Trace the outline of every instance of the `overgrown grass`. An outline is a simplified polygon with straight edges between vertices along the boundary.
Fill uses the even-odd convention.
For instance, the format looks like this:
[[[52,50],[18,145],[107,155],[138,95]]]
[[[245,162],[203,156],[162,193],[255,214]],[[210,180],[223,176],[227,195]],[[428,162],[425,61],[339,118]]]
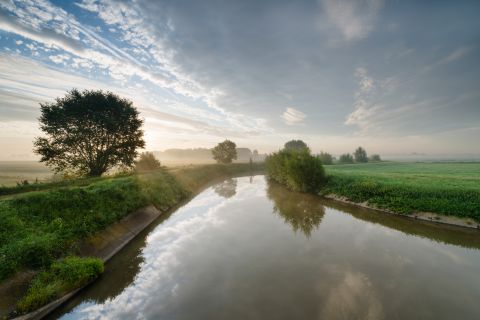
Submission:
[[[60,189],[50,186],[47,190],[19,195],[0,201],[0,282],[23,268],[36,270],[48,267],[58,257],[74,252],[75,244],[81,239],[101,230],[139,208],[152,204],[162,211],[172,207],[203,185],[216,178],[221,178],[261,168],[261,164],[233,164],[231,165],[210,165],[181,168],[170,172],[164,169],[144,174],[107,178],[99,178],[72,182],[70,187],[63,185]]]
[[[28,194],[10,199],[0,201],[0,280],[3,280],[15,272],[24,268],[37,269],[48,267],[54,259],[66,253],[70,252],[75,241],[103,229],[107,226],[135,210],[152,203],[162,209],[171,207],[188,194],[187,190],[182,186],[169,174],[161,170],[147,175],[122,177],[114,179],[96,180],[89,185],[83,187],[75,186],[68,188],[63,188]]]
[[[36,275],[31,284],[25,297],[17,303],[17,313],[23,314],[37,309],[69,292],[81,287],[98,277],[104,270],[103,262],[97,258],[66,257],[53,263],[50,268]]]
[[[380,163],[330,166],[326,167],[328,178],[328,183],[322,193],[332,193],[346,197],[355,202],[367,202],[382,208],[392,210],[396,212],[408,214],[416,211],[431,212],[447,215],[472,218],[480,222],[480,163],[404,163],[386,162]]]

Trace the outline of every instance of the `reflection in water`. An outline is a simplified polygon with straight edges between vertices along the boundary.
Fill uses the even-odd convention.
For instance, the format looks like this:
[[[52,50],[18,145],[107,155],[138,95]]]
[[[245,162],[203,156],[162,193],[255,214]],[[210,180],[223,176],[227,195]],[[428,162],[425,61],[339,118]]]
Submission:
[[[235,179],[235,193],[226,200],[223,189],[231,190],[232,182],[208,189],[171,215],[138,237],[108,263],[104,276],[50,316],[50,319],[152,319],[476,319],[480,313],[480,251],[478,245],[480,233],[474,230],[447,228],[343,205],[312,196],[290,192],[277,185],[268,186],[262,177]],[[307,236],[297,236],[292,230],[299,230]]]
[[[225,181],[214,186],[214,190],[218,195],[223,197],[226,198],[230,198],[234,196],[236,194],[237,180],[231,178],[226,180]]]
[[[317,229],[325,213],[323,205],[318,200],[318,198],[310,194],[292,192],[287,190],[279,184],[269,181],[268,184],[267,194],[268,198],[272,200],[274,204],[273,211],[281,216],[286,223],[290,224],[295,232],[299,230],[303,232],[305,236],[310,237],[312,232]]]

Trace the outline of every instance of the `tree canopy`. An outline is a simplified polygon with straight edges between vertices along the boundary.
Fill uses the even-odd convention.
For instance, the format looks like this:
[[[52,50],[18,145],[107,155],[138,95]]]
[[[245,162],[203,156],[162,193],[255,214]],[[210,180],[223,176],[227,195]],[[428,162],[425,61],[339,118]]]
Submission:
[[[237,159],[237,155],[236,144],[233,142],[229,140],[225,140],[212,149],[212,153],[213,157],[218,163],[222,163],[227,164],[232,162],[232,160]]]
[[[354,154],[355,162],[364,163],[364,162],[368,162],[367,152],[362,147],[358,147],[355,151]]]
[[[347,153],[348,154],[344,154],[340,155],[339,159],[339,163],[352,163],[354,162],[353,158],[351,154]]]
[[[309,147],[307,145],[304,141],[300,140],[291,140],[286,143],[285,142],[284,149],[287,150],[297,150],[297,151],[305,149],[309,151],[310,151]]]
[[[46,137],[37,137],[34,143],[34,151],[41,156],[41,160],[58,172],[71,172],[82,175],[99,176],[114,167],[119,165],[131,167],[138,154],[136,149],[145,147],[142,130],[143,120],[139,118],[139,113],[130,100],[122,98],[110,92],[104,92],[100,90],[89,90],[79,91],[73,88],[64,98],[57,98],[54,103],[41,104],[40,128],[45,133]]]

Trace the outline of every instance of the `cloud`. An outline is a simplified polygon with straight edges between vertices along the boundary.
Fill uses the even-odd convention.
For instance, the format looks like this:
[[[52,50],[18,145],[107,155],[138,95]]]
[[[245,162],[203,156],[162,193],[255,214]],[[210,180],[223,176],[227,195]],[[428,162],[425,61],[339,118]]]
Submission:
[[[444,64],[452,62],[460,59],[467,55],[471,50],[471,48],[467,47],[460,47],[456,49],[447,56],[439,61],[438,64]]]
[[[377,16],[383,5],[383,0],[321,0],[321,3],[328,19],[341,33],[345,41],[352,41],[359,40],[366,37],[372,30]]]
[[[303,122],[306,117],[306,115],[302,112],[293,108],[289,107],[288,107],[282,115],[281,117],[287,125],[297,125],[303,123]]]

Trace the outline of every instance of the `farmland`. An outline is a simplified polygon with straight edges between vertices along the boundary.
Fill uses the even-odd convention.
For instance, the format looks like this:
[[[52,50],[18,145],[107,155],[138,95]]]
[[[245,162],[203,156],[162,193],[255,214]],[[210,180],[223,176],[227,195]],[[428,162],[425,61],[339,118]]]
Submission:
[[[402,213],[410,213],[420,211],[474,218],[477,222],[480,218],[480,163],[464,163],[458,162],[440,163],[414,163],[383,162],[378,163],[325,166],[329,179],[324,193],[332,193],[346,197],[355,202],[368,202],[379,207]]]

